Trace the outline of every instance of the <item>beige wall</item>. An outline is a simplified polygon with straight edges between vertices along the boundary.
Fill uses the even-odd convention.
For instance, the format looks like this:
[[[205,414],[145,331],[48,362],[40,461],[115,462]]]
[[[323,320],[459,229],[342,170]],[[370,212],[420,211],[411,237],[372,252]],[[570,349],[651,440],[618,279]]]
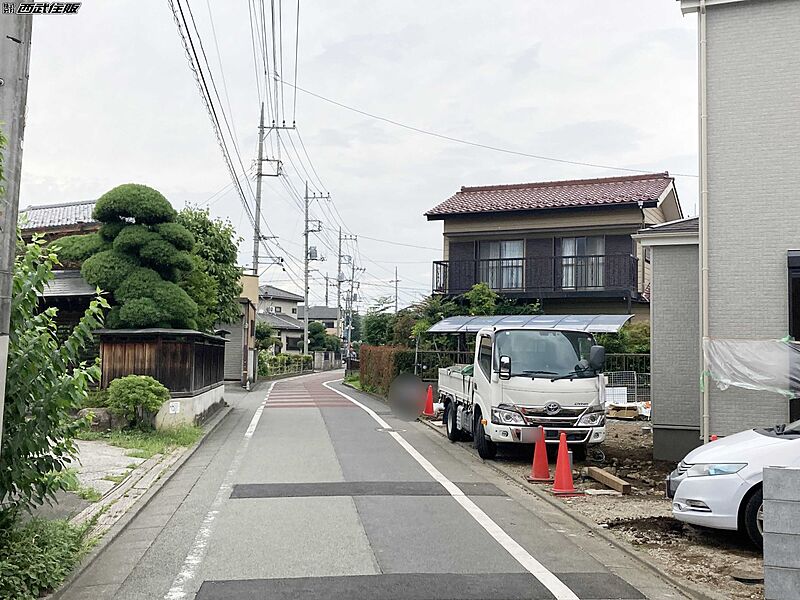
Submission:
[[[258,277],[250,274],[242,274],[240,278],[240,283],[242,287],[242,291],[239,297],[246,298],[255,305],[258,306]]]
[[[289,300],[275,299],[270,299],[262,298],[259,305],[259,312],[262,314],[269,312],[270,307],[279,307],[281,311],[273,311],[293,317],[297,319],[297,310],[298,302]]]

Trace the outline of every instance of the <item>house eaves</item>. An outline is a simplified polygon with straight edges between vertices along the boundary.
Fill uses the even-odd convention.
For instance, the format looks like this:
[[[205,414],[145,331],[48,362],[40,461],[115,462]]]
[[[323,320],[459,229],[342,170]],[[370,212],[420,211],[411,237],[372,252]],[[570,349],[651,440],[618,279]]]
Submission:
[[[703,4],[702,0],[678,0],[681,4],[681,10],[683,14],[687,14],[699,11]],[[755,1],[753,0],[705,0],[705,6],[707,7],[749,1]]]

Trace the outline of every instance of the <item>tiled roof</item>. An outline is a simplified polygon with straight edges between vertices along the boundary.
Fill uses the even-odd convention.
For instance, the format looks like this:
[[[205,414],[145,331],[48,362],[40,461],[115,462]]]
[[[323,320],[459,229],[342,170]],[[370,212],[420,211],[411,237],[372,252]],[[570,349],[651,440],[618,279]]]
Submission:
[[[304,300],[303,296],[281,289],[271,285],[266,284],[259,287],[259,297],[268,298],[291,300],[300,302]]]
[[[30,206],[20,211],[20,222],[22,230],[35,230],[82,224],[91,224],[98,223],[91,216],[96,203],[95,199],[86,201],[36,206]]]
[[[426,213],[429,220],[440,219],[447,215],[568,208],[576,208],[632,204],[640,202],[655,202],[671,184],[673,180],[667,172],[651,174],[605,178],[473,187],[462,187],[460,191]]]
[[[667,234],[698,234],[699,230],[699,220],[697,216],[689,218],[673,221],[652,226],[639,231],[640,234],[652,235]]]
[[[309,319],[314,320],[334,320],[338,319],[338,310],[336,307],[318,306],[311,306],[309,312]],[[298,306],[298,319],[303,319],[304,315],[305,307],[301,305],[302,306]]]
[[[272,313],[258,313],[257,319],[268,323],[269,325],[278,330],[291,330],[296,331],[298,330],[303,331],[303,323],[296,319],[287,315]]]
[[[70,297],[90,297],[96,295],[96,288],[87,283],[78,270],[56,270],[54,273],[54,278],[44,287],[42,295],[45,298]]]

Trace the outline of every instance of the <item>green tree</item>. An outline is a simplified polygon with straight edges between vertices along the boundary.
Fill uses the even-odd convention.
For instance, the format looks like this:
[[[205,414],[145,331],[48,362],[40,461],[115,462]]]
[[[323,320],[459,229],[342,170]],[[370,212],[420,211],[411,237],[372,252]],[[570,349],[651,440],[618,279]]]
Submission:
[[[499,298],[498,294],[491,289],[487,283],[479,283],[474,285],[469,291],[463,294],[469,315],[478,316],[494,315]]]
[[[392,297],[379,297],[368,310],[362,319],[363,335],[363,340],[366,344],[378,346],[387,344],[391,342],[393,335],[394,315],[388,312],[395,302]]]
[[[57,253],[62,247],[69,260],[82,261],[81,273],[88,282],[110,292],[116,304],[107,316],[108,326],[128,328],[149,327],[172,327],[197,329],[199,316],[207,325],[208,319],[206,313],[200,314],[197,301],[191,297],[187,290],[193,293],[207,313],[209,302],[206,281],[196,274],[197,264],[191,253],[195,244],[194,236],[187,228],[175,222],[176,212],[164,196],[154,189],[138,184],[123,184],[104,194],[95,204],[94,217],[102,223],[99,233],[64,238],[52,244]]]
[[[243,271],[237,266],[238,252],[238,245],[243,239],[237,235],[231,222],[211,218],[208,210],[197,207],[186,207],[178,213],[176,221],[192,233],[196,241],[194,253],[199,259],[198,269],[206,274],[216,282],[216,302],[209,315],[212,323],[229,323],[237,321],[240,317],[239,299],[241,292],[240,279]]]
[[[415,337],[414,332],[414,327],[416,323],[415,316],[412,309],[404,309],[395,314],[392,330],[392,345],[413,346]]]
[[[337,337],[332,335],[327,334],[324,324],[317,321],[309,323],[308,333],[309,331],[309,351],[336,351],[339,347],[339,341]]]
[[[256,344],[259,350],[268,350],[276,344],[281,344],[280,338],[275,335],[275,330],[266,322],[257,320],[255,332]]]
[[[55,320],[56,308],[40,310],[39,301],[45,286],[52,278],[53,267],[59,263],[56,254],[37,239],[25,246],[18,237],[18,253],[14,263],[9,350],[2,443],[0,451],[0,525],[9,525],[20,509],[28,509],[53,499],[56,492],[67,488],[70,480],[64,477],[69,461],[78,452],[72,438],[88,423],[73,416],[86,399],[89,385],[99,379],[99,365],[80,364],[80,354],[92,340],[92,331],[102,325],[103,309],[109,305],[100,295],[92,300],[84,315],[66,339],[58,339]]]
[[[642,353],[646,354],[650,352],[650,326],[649,322],[628,323],[617,334],[598,334],[596,338],[599,344],[603,345],[608,353]]]

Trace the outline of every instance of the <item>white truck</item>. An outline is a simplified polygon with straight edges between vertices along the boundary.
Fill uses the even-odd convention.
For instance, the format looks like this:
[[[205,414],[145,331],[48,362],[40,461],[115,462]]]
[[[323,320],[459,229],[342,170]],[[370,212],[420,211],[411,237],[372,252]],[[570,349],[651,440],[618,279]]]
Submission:
[[[632,316],[627,315],[519,316],[455,317],[439,322],[429,329],[429,333],[475,334],[474,364],[440,368],[438,375],[438,401],[444,405],[444,420],[448,437],[452,442],[470,434],[480,456],[485,459],[495,458],[498,443],[534,443],[539,427],[543,425],[546,443],[557,443],[561,432],[566,432],[567,441],[577,456],[585,455],[588,446],[601,443],[605,438],[605,379],[603,373],[605,350],[594,341],[593,333],[618,331]]]

